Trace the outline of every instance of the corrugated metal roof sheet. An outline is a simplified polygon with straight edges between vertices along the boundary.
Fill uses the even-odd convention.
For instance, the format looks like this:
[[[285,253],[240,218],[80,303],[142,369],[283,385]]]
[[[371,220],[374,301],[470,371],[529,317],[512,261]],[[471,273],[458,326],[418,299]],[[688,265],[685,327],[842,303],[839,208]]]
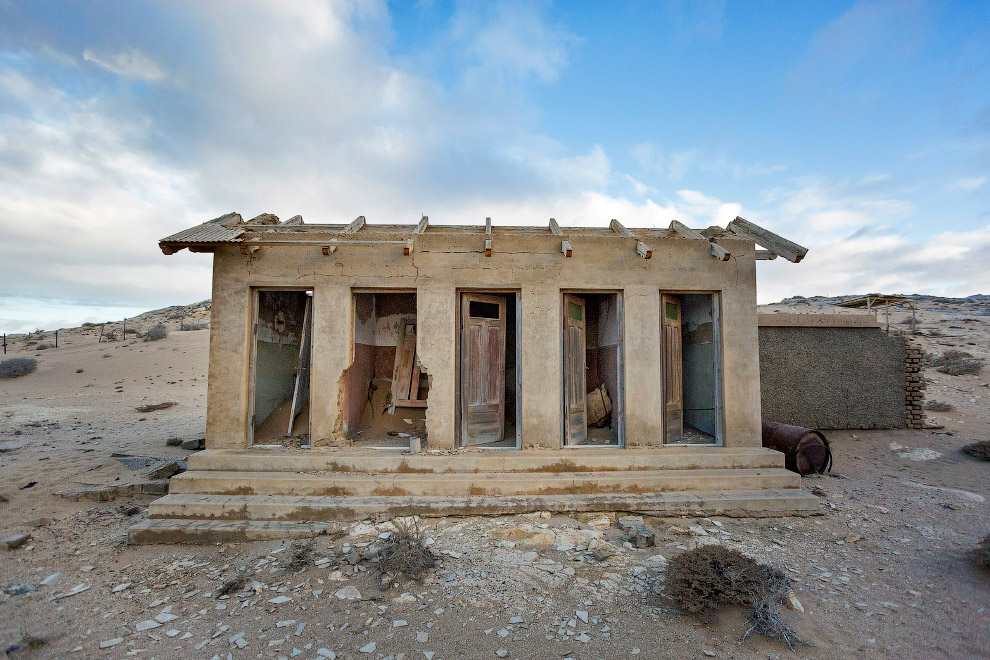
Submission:
[[[245,233],[245,229],[237,228],[227,228],[219,222],[228,216],[221,217],[184,230],[160,240],[160,243],[201,243],[236,242],[239,237]]]

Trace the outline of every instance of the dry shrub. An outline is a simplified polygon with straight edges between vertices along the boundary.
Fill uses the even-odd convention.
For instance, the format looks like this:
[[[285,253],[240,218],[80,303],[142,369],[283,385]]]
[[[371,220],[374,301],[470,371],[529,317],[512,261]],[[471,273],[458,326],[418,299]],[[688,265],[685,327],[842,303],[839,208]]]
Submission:
[[[237,574],[226,579],[215,591],[215,597],[219,598],[223,596],[238,592],[248,585],[249,581],[247,575]]]
[[[139,412],[146,413],[169,408],[179,404],[176,402],[168,401],[156,404],[147,404],[139,406],[134,409]]]
[[[154,341],[163,339],[167,337],[168,333],[166,326],[161,323],[157,323],[148,330],[143,336],[143,341]]]
[[[965,453],[982,460],[986,461],[990,461],[990,441],[979,441],[964,446],[960,449]]]
[[[954,376],[961,375],[976,374],[980,373],[985,362],[982,358],[977,358],[965,351],[951,349],[945,351],[941,354],[930,359],[930,364],[935,367],[941,373]]]
[[[417,526],[393,521],[397,529],[387,539],[383,540],[376,556],[378,561],[377,575],[380,588],[384,590],[387,583],[400,575],[418,582],[435,566],[437,559],[424,543]]]
[[[180,322],[180,331],[192,331],[206,329],[209,325],[209,321],[206,319],[197,319],[199,320],[183,321]]]
[[[46,343],[42,343],[37,345],[35,350],[41,351],[42,350],[47,350],[53,348],[53,345]]]
[[[954,410],[954,406],[951,404],[946,402],[942,402],[935,400],[931,400],[926,403],[926,409],[930,411],[937,412],[946,412]]]
[[[0,362],[0,378],[13,378],[25,375],[34,372],[37,367],[37,360],[33,358],[12,358]]]
[[[781,606],[790,592],[790,586],[785,574],[773,567],[759,564],[753,559],[739,552],[718,544],[709,544],[685,552],[671,560],[666,591],[681,610],[698,615],[706,624],[717,621],[717,609],[723,605],[737,604],[752,607],[749,617],[751,626],[744,635],[743,639],[754,631],[773,639],[785,641],[793,651],[793,643],[801,641],[783,618]]]
[[[293,570],[303,568],[310,564],[315,542],[315,537],[312,537],[305,542],[293,544],[290,549],[285,566],[286,570]]]
[[[990,570],[990,535],[986,535],[976,548],[971,551],[971,558],[982,568]]]

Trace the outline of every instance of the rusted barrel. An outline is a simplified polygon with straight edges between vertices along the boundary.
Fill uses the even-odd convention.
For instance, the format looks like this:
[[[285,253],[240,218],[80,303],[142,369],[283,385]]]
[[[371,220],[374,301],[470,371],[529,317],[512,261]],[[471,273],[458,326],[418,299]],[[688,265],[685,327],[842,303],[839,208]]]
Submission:
[[[782,452],[785,456],[785,468],[803,475],[817,473],[821,474],[831,469],[832,458],[828,441],[822,433],[816,430],[773,422],[762,421],[762,443],[764,447]]]

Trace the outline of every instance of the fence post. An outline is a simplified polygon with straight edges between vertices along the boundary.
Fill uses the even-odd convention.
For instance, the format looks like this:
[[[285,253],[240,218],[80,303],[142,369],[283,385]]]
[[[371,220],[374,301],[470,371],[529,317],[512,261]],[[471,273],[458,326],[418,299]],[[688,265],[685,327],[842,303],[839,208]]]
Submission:
[[[58,330],[56,330],[54,335],[55,341],[55,347],[57,350],[58,346]]]
[[[4,333],[3,336],[3,344],[2,342],[3,349],[3,353],[6,354],[7,352],[7,348],[6,333]]]

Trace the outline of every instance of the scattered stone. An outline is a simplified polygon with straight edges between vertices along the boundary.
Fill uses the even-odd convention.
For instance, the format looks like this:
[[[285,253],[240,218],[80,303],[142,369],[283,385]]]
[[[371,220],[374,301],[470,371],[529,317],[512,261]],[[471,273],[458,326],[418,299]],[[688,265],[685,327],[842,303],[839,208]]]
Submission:
[[[358,589],[354,585],[349,585],[338,590],[334,593],[335,597],[342,600],[360,600],[362,597]]]
[[[4,453],[14,451],[23,448],[27,444],[23,442],[14,442],[0,442],[0,453]]]
[[[281,604],[292,601],[292,598],[282,595],[284,596],[279,596],[268,600],[269,603],[277,604]]]
[[[132,582],[127,582],[115,586],[112,590],[112,593],[118,593],[125,590],[131,586],[132,586]]]
[[[336,660],[337,654],[331,650],[326,648],[320,647],[316,652],[318,656],[322,658],[326,658],[329,660]]]
[[[579,619],[584,623],[588,623],[589,616],[587,611],[577,610],[575,613],[578,619]]]
[[[416,632],[416,638],[417,642],[422,643],[426,643],[429,638],[429,634],[426,632]]]
[[[408,626],[408,622],[405,620],[394,620],[393,623],[393,628],[403,627]]]
[[[198,439],[189,439],[182,441],[180,445],[182,449],[191,450],[201,450],[205,448],[205,438],[200,438]]]
[[[149,619],[144,621],[138,622],[135,626],[136,632],[140,632],[151,629],[155,628],[160,627],[161,624],[154,620]]]
[[[54,583],[61,577],[61,573],[53,573],[46,577],[40,584],[44,586],[50,585]]]
[[[174,459],[163,459],[153,463],[144,469],[140,471],[141,475],[149,479],[161,479],[168,478],[179,472],[186,470],[185,461],[181,461]]]
[[[165,440],[166,446],[179,446],[182,444],[182,440],[177,437],[171,437]]]
[[[23,595],[35,590],[36,590],[35,585],[31,584],[20,584],[16,585],[9,587],[4,590],[6,594],[14,596],[19,595]]]
[[[124,641],[122,637],[116,637],[99,643],[99,648],[102,649],[110,648],[119,644]]]
[[[495,651],[495,655],[501,658],[505,658],[508,654],[509,653],[507,649],[505,648],[500,648]]]
[[[364,646],[359,649],[360,652],[369,654],[375,652],[377,645],[375,642],[370,642]]]
[[[2,541],[6,546],[9,551],[20,547],[33,537],[29,533],[20,533],[9,536]]]

